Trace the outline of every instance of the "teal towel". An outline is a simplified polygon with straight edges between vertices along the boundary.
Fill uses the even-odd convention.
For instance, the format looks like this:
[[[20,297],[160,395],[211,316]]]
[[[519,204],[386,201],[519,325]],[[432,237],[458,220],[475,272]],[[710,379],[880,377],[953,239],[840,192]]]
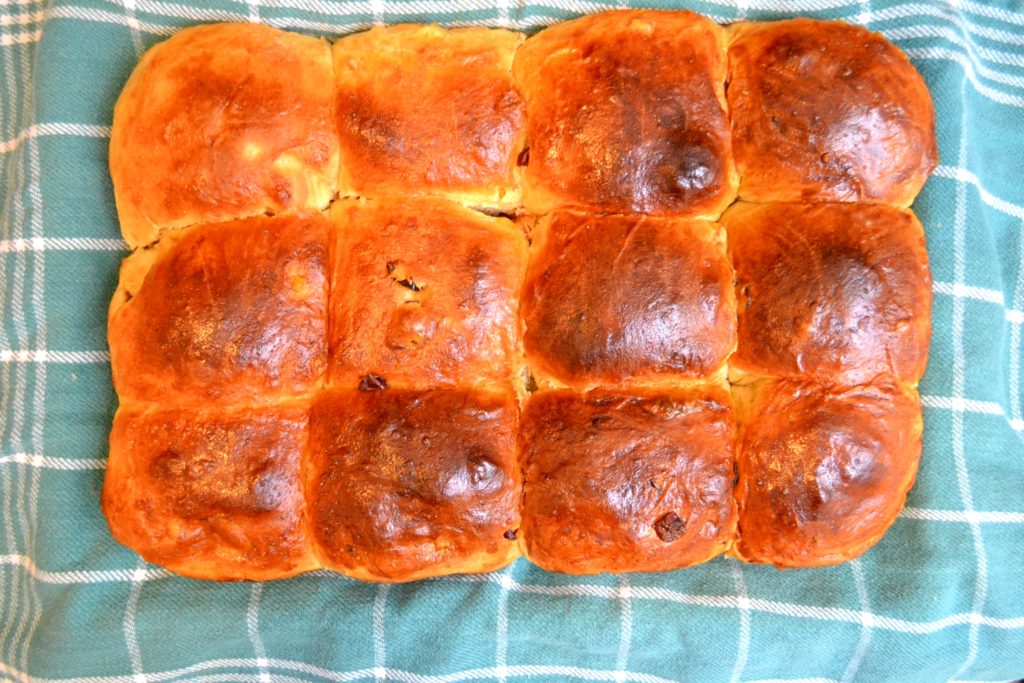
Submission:
[[[934,331],[929,370],[921,386],[926,428],[920,475],[903,513],[885,538],[861,559],[833,568],[782,572],[721,558],[695,569],[656,575],[569,577],[546,573],[522,561],[496,574],[442,579],[391,587],[360,583],[324,572],[264,585],[193,582],[146,564],[110,537],[98,503],[114,402],[104,321],[123,253],[106,164],[114,100],[143,50],[183,27],[203,22],[251,20],[330,37],[379,23],[424,22],[515,27],[526,31],[608,6],[583,0],[363,0],[220,0],[207,6],[187,0],[5,0],[0,5],[0,447],[0,679],[27,682],[71,679],[83,683],[213,681],[624,681],[837,680],[877,681],[1004,680],[1024,675],[1024,377],[1024,5],[1020,1],[927,3],[922,0],[729,0],[679,3],[726,23],[742,18],[775,19],[798,15],[846,19],[880,31],[904,49],[925,77],[936,101],[941,164],[914,206],[926,229],[935,284]]]

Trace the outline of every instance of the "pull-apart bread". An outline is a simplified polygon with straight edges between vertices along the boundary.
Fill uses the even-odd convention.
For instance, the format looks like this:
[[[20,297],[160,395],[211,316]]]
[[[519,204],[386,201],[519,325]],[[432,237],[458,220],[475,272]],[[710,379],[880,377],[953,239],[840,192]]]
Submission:
[[[558,24],[529,37],[508,30],[407,25],[381,27],[328,42],[257,25],[223,24],[186,29],[144,54],[115,108],[110,164],[122,234],[131,248],[108,314],[112,375],[121,402],[113,423],[102,503],[114,537],[150,561],[192,578],[267,580],[325,568],[367,581],[402,582],[446,574],[495,571],[522,555],[547,570],[570,573],[665,571],[691,566],[721,555],[784,567],[810,567],[848,561],[880,540],[901,509],[919,466],[922,426],[917,384],[925,371],[930,333],[931,284],[922,226],[908,208],[937,162],[932,104],[924,82],[901,52],[878,35],[844,23],[803,19],[721,26],[690,12],[621,9]]]

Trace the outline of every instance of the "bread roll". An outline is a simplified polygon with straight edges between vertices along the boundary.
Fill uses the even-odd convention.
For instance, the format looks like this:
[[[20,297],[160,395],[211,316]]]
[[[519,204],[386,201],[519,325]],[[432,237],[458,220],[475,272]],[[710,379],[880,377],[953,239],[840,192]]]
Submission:
[[[926,84],[902,52],[878,34],[848,23],[801,19],[762,23],[740,22],[729,27],[729,77],[728,100],[732,125],[732,142],[741,179],[739,198],[753,202],[837,201],[881,203],[909,207],[937,163],[934,110]]]
[[[569,386],[579,391],[598,386],[624,387],[655,383],[670,385],[684,379],[710,377],[722,369],[735,344],[735,306],[732,269],[726,253],[724,231],[714,223],[683,219],[636,216],[606,216],[560,211],[543,218],[533,233],[532,253],[523,295],[524,347],[528,363],[539,386]]]
[[[255,24],[216,24],[185,29],[147,51],[130,78],[115,107],[110,149],[110,167],[123,237],[132,248],[153,243],[164,229],[302,209],[325,209],[337,188],[338,143],[333,116],[332,72],[329,45],[324,41]]]
[[[109,316],[112,375],[121,402],[113,426],[103,504],[113,535],[145,558],[188,576],[225,580],[280,578],[323,567],[368,581],[400,582],[460,572],[494,572],[523,554],[547,570],[579,574],[662,571],[691,566],[726,552],[745,561],[804,568],[848,560],[875,544],[895,518],[917,471],[922,429],[916,385],[925,369],[930,331],[931,285],[922,227],[906,209],[935,165],[934,114],[924,83],[902,53],[875,33],[836,22],[804,20],[719,26],[691,12],[620,9],[559,24],[528,38],[503,30],[396,25],[325,42],[250,24],[188,28],[145,54],[117,103],[111,140],[111,171],[123,235],[135,253],[124,262]]]
[[[522,147],[524,117],[521,99],[510,83],[513,53],[524,37],[511,31],[471,28],[447,30],[433,25],[402,25],[376,28],[339,39],[332,49],[337,85],[336,112],[341,145],[340,188],[341,196],[368,196],[422,194],[440,195],[469,205],[509,209],[519,206],[519,172],[516,159]]]
[[[542,215],[561,205],[608,212],[666,214],[699,218],[716,218],[735,196],[737,181],[731,147],[724,89],[727,65],[725,31],[704,17],[685,11],[627,10],[601,13],[554,25],[529,38],[516,54],[513,71],[516,84],[526,99],[528,150],[519,157],[525,166],[524,203],[529,212]]]
[[[730,253],[735,268],[738,305],[738,349],[730,361],[730,370],[770,376],[806,378],[851,385],[869,382],[876,376],[887,375],[916,384],[926,366],[930,335],[931,283],[922,227],[912,213],[885,206],[838,204],[780,204],[762,205],[738,203],[721,217],[728,232]]]
[[[194,228],[169,234],[151,249],[137,251],[124,262],[120,284],[111,307],[109,337],[114,385],[122,402],[145,401],[165,407],[275,401],[283,396],[307,393],[321,385],[327,364],[327,222],[320,214],[272,217],[260,217]]]
[[[703,562],[723,552],[732,540],[737,520],[733,495],[733,414],[728,393],[719,387],[703,387],[663,394],[597,392],[581,395],[566,391],[535,393],[526,402],[521,429],[521,448],[525,482],[520,540],[526,557],[547,570],[576,574],[673,570]]]
[[[114,537],[149,561],[191,578],[222,580],[263,580],[281,578],[318,568],[305,527],[305,504],[300,485],[300,462],[307,437],[307,406],[299,402],[259,408],[150,410],[123,406],[115,416],[110,442],[110,453],[102,495],[103,509]]]
[[[355,389],[368,373],[384,378],[390,386],[424,389],[442,386],[508,386],[519,379],[518,297],[526,265],[527,245],[522,233],[506,218],[493,218],[452,203],[435,199],[396,199],[388,200],[336,202],[331,213],[335,225],[330,314],[330,382],[335,386]]]
[[[880,539],[899,513],[916,474],[921,451],[922,421],[919,400],[914,389],[886,381],[853,387],[827,387],[803,381],[764,382],[737,392],[740,403],[751,403],[741,410],[741,435],[737,454],[739,482],[736,492],[739,509],[739,535],[732,553],[743,559],[786,567],[810,567],[839,563],[860,555]],[[744,391],[752,392],[752,398],[744,399]]]
[[[494,571],[517,558],[516,530],[519,526],[520,478],[515,456],[516,406],[514,395],[456,390],[413,391],[390,389],[372,391],[336,390],[320,394],[312,410],[310,443],[303,478],[317,551],[327,567],[366,581],[397,582],[447,574]]]

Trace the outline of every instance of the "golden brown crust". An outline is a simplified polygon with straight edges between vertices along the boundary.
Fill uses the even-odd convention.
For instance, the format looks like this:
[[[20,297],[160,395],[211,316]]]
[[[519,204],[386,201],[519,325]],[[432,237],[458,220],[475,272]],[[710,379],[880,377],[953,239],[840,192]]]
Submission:
[[[524,116],[521,98],[511,86],[512,55],[524,37],[520,34],[497,29],[469,28],[447,30],[434,25],[402,25],[377,28],[342,38],[332,48],[338,90],[336,107],[341,145],[340,194],[374,196],[393,194],[401,197],[410,193],[440,195],[466,204],[510,209],[519,205],[519,175],[516,158],[522,146]]]
[[[329,333],[330,358],[329,385],[355,389],[368,374],[383,377],[391,387],[423,389],[446,385],[472,386],[507,385],[518,375],[518,298],[527,259],[527,245],[521,233],[506,219],[489,217],[445,200],[411,198],[378,202],[338,201],[331,210],[335,226]]]
[[[680,219],[557,212],[544,218],[534,231],[532,253],[522,300],[525,356],[539,386],[568,386],[580,391],[597,386],[619,387],[710,376],[721,368],[735,344],[735,303],[732,268],[727,258],[724,232],[718,224]]]
[[[119,396],[102,499],[113,536],[145,558],[186,576],[218,580],[268,580],[326,567],[364,581],[393,582],[501,569],[522,554],[546,570],[575,574],[675,570],[727,552],[742,560],[795,568],[834,564],[857,556],[879,540],[898,514],[916,475],[923,427],[916,385],[925,368],[930,334],[931,283],[922,227],[907,208],[937,163],[934,112],[926,85],[901,52],[877,34],[838,22],[803,20],[722,27],[689,11],[625,10],[594,14],[547,29],[529,39],[511,31],[414,25],[380,27],[328,43],[258,25],[226,24],[188,28],[145,54],[116,105],[109,160],[123,236],[136,253],[124,261],[108,317],[113,379]]]
[[[741,179],[740,198],[755,202],[826,200],[830,201],[871,202],[909,206],[937,164],[934,109],[926,84],[903,53],[880,35],[843,22],[797,19],[764,23],[741,23],[730,26],[728,99],[732,124],[732,142]]]
[[[184,405],[230,404],[240,401],[271,401],[283,395],[309,392],[321,384],[327,361],[327,221],[318,214],[302,216],[261,217],[188,229],[128,258],[122,268],[122,286],[110,311],[109,338],[114,385],[122,401],[150,401],[165,407]]]
[[[519,525],[520,477],[515,457],[516,409],[514,395],[445,390],[417,392],[390,389],[373,391],[334,390],[320,394],[311,414],[311,435],[303,476],[315,540],[326,567],[364,580],[397,582],[453,573],[485,572],[501,568],[518,556],[514,533]]]
[[[723,214],[735,271],[739,317],[737,351],[730,360],[730,368],[768,376],[795,376],[847,384],[864,383],[883,373],[915,384],[925,371],[930,337],[931,282],[922,226],[911,212],[882,206],[839,204],[785,204],[757,205],[740,203]]]
[[[728,393],[712,386],[664,395],[621,395],[597,392],[581,396],[565,391],[532,394],[524,409],[520,438],[525,484],[520,539],[528,559],[548,570],[574,574],[672,570],[703,562],[723,552],[734,536],[736,514],[733,496],[733,416]]]
[[[149,560],[188,577],[219,580],[265,580],[283,578],[319,567],[305,529],[305,506],[300,485],[300,460],[307,433],[307,408],[301,404],[200,413],[193,409],[152,412],[123,408],[116,414],[110,439],[110,456],[101,500],[113,537]]]
[[[338,144],[333,114],[332,66],[327,42],[255,24],[219,24],[185,29],[149,50],[136,68],[116,104],[110,149],[110,165],[122,234],[132,248],[154,242],[163,229],[247,217],[268,212],[325,208],[337,188]]]
[[[515,83],[526,99],[528,160],[524,173],[524,204],[531,213],[544,214],[558,206],[577,206],[597,211],[652,213],[715,219],[734,198],[738,179],[733,162],[724,94],[727,67],[725,31],[704,17],[685,11],[625,10],[602,13],[555,25],[528,39],[516,54],[513,70]]]
[[[758,386],[749,414],[741,417],[740,443],[737,456],[740,476],[736,494],[739,507],[739,536],[732,553],[742,559],[785,567],[808,567],[834,564],[855,558],[877,542],[895,519],[914,480],[921,451],[922,415],[916,391],[885,382],[852,388],[823,388],[819,385],[795,381],[767,382]]]

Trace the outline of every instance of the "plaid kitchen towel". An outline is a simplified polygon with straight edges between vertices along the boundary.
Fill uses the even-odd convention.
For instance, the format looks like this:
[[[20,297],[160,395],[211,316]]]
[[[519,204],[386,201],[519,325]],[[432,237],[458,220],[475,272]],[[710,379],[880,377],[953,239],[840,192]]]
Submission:
[[[883,33],[906,51],[927,80],[936,101],[941,164],[914,206],[926,228],[936,291],[930,368],[921,386],[926,424],[924,457],[907,507],[883,541],[859,560],[829,569],[779,571],[720,559],[694,569],[658,575],[570,577],[546,573],[522,561],[496,574],[442,579],[402,586],[374,586],[323,572],[277,583],[224,585],[181,579],[144,563],[110,537],[98,503],[114,400],[105,335],[107,305],[123,255],[106,166],[113,101],[143,50],[185,26],[212,21],[255,21],[330,37],[381,23],[433,21],[448,25],[510,26],[526,31],[607,6],[580,0],[404,0],[400,1],[256,0],[199,5],[186,0],[0,0],[0,576],[0,679],[25,682],[71,680],[84,683],[208,681],[397,681],[412,683],[471,681],[873,681],[1006,680],[1024,675],[1024,339],[1024,4],[910,0],[723,0],[680,3],[723,22],[805,15],[850,20]]]

